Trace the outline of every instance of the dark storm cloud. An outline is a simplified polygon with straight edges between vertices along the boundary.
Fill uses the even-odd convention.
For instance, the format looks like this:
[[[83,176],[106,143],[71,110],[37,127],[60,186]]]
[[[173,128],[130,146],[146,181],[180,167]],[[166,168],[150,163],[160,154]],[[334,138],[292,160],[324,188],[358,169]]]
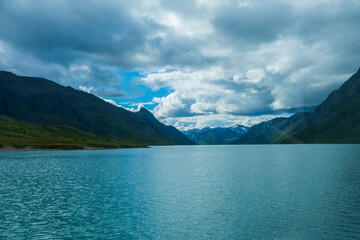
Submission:
[[[213,18],[212,22],[218,32],[228,37],[233,42],[239,42],[245,45],[252,45],[272,41],[276,39],[281,34],[286,34],[289,26],[293,26],[295,19],[293,9],[290,5],[279,3],[276,4],[268,2],[256,3],[253,5],[247,5],[239,7],[229,6],[219,8]]]
[[[115,4],[110,4],[106,1],[99,4],[99,1],[29,1],[25,4],[20,1],[3,1],[0,10],[0,19],[1,23],[0,34],[2,40],[10,43],[18,49],[30,53],[43,60],[62,64],[66,65],[84,55],[88,58],[106,60],[106,56],[119,56],[119,62],[127,62],[123,59],[135,52],[144,44],[144,37],[149,30],[145,21],[139,20],[131,17],[126,10],[128,7],[120,1]]]

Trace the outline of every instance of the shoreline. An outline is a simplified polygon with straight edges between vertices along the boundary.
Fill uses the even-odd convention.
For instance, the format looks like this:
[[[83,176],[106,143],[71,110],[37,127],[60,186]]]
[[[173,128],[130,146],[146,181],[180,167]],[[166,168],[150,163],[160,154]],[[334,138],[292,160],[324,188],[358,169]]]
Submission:
[[[48,148],[50,149],[44,148],[37,148],[33,146],[27,146],[24,148],[15,148],[11,146],[6,146],[8,145],[0,147],[0,152],[12,152],[39,151],[75,151],[94,150],[107,150],[122,149],[141,148],[149,148],[149,146],[129,147],[125,147],[107,148],[103,148],[84,146],[84,148],[65,149],[57,148]]]

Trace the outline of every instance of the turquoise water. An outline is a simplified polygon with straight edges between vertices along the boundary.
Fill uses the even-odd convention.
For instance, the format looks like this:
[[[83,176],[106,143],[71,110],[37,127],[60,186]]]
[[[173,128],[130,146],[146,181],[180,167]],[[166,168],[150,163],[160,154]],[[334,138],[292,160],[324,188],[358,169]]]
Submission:
[[[95,151],[5,152],[0,153],[0,239],[360,239],[360,145],[279,145],[255,146],[190,146],[156,147],[145,149],[127,149]]]

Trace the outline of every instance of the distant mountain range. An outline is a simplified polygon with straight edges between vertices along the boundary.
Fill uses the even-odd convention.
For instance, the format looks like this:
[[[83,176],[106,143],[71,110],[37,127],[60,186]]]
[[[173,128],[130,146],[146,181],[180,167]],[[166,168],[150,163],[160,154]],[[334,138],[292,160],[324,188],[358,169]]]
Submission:
[[[175,128],[171,126],[167,126],[158,121],[149,111],[143,108],[138,112],[134,113],[108,103],[97,97],[91,94],[68,87],[62,86],[54,82],[41,78],[18,76],[10,72],[0,71],[0,115],[22,120],[41,126],[51,126],[62,125],[78,129],[78,130],[100,136],[113,136],[117,138],[128,139],[146,139],[143,144],[156,144],[160,142],[170,144],[194,144],[194,142],[188,138]]]
[[[237,144],[262,144],[285,143],[360,143],[360,68],[356,73],[345,82],[339,89],[334,91],[328,96],[326,100],[310,112],[305,112],[297,113],[288,118],[278,118],[258,124],[250,128],[249,131],[240,138],[232,143]]]
[[[239,138],[243,135],[248,131],[249,127],[248,127],[241,125],[234,125],[236,126],[228,127],[221,127],[213,128],[207,127],[200,129],[192,129],[187,131],[183,131],[184,134],[193,141],[198,144],[210,145],[223,144],[228,144]]]

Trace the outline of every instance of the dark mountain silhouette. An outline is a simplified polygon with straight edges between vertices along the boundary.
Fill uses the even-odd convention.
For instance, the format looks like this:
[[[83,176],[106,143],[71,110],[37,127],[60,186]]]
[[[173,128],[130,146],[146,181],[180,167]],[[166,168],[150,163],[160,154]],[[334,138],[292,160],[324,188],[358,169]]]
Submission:
[[[166,126],[155,119],[149,111],[143,114],[144,110],[134,113],[108,103],[97,97],[91,94],[68,87],[62,86],[56,83],[42,78],[18,76],[9,72],[0,71],[0,114],[10,117],[27,121],[31,123],[46,126],[63,125],[72,127],[80,130],[98,135],[109,135],[123,138],[140,137],[164,140],[170,144],[194,144],[191,140],[187,138],[180,132],[174,128]]]
[[[360,142],[359,134],[360,130],[359,113],[360,83],[360,68],[356,73],[345,82],[339,89],[334,91],[328,96],[326,100],[310,112],[297,113],[288,118],[278,118],[265,122],[263,122],[250,128],[248,132],[233,143],[238,144],[255,144],[286,143],[335,143],[340,142],[345,143]]]

